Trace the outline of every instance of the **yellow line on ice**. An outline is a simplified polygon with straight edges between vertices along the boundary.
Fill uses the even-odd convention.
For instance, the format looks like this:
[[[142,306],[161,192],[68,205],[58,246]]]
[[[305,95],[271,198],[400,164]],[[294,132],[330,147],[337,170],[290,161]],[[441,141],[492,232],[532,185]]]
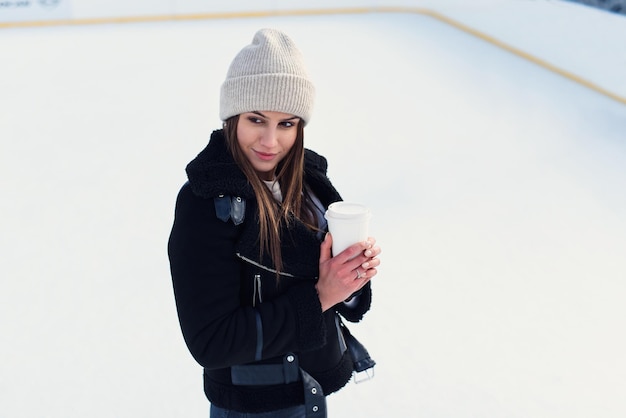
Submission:
[[[575,74],[554,65],[546,61],[505,43],[498,39],[477,30],[430,9],[406,7],[364,7],[360,8],[311,9],[295,10],[278,10],[235,12],[226,12],[168,15],[118,17],[100,18],[66,19],[43,21],[9,22],[0,22],[0,29],[13,28],[36,27],[71,25],[111,24],[124,23],[159,22],[165,21],[252,18],[284,16],[304,16],[375,13],[394,13],[417,14],[430,17],[489,43],[497,47],[522,58],[594,91],[620,103],[626,105],[626,98],[599,86]]]

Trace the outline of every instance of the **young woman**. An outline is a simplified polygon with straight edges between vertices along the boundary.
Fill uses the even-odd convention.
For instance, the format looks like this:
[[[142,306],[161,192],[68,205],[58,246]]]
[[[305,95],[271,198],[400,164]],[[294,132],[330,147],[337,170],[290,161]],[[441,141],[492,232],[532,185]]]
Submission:
[[[211,417],[326,417],[325,396],[342,388],[353,374],[353,360],[342,336],[339,314],[348,321],[358,322],[370,307],[371,297],[370,281],[377,273],[380,249],[371,238],[331,257],[332,237],[326,232],[325,207],[341,198],[326,176],[327,161],[321,156],[303,147],[303,128],[311,117],[314,89],[303,64],[301,54],[288,36],[278,30],[264,29],[256,33],[251,44],[242,49],[232,62],[221,90],[220,115],[225,127],[212,133],[208,146],[187,166],[188,180],[179,192],[168,249],[178,314],[184,338],[192,355],[204,369],[204,390],[211,404]]]

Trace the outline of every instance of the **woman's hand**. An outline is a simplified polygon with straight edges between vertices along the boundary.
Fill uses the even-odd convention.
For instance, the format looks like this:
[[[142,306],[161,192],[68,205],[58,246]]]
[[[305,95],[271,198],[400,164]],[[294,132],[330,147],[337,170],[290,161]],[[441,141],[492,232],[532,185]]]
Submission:
[[[376,267],[381,263],[377,257],[382,250],[375,245],[375,239],[371,237],[365,242],[355,244],[331,258],[332,235],[328,232],[321,246],[319,265],[319,279],[316,286],[323,312],[327,310],[338,303],[345,301],[354,293],[359,290],[377,274]]]

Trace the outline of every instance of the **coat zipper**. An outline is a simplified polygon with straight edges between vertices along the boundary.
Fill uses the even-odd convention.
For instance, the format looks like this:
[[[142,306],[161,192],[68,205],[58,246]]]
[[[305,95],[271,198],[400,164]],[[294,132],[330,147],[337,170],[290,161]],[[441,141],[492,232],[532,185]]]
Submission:
[[[237,257],[250,264],[270,272],[275,273],[276,273],[276,270],[274,269],[269,268],[261,264],[247,258],[243,256],[239,253],[236,253]],[[296,277],[291,274],[283,272],[281,272],[280,275],[288,277]]]
[[[262,298],[261,273],[255,273],[254,277],[252,301],[252,306],[255,307],[257,302],[262,303]],[[269,268],[258,263],[243,256],[239,253],[236,253],[237,257],[250,264],[257,267],[276,274],[276,270]],[[280,275],[293,278],[294,276],[292,274],[281,272]],[[317,276],[313,279],[317,280]]]

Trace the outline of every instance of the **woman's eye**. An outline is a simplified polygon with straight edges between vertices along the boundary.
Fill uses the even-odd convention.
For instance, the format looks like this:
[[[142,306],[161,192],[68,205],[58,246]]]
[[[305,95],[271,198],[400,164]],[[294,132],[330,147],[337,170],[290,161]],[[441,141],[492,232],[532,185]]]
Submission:
[[[262,120],[259,118],[253,117],[249,117],[248,120],[253,123],[256,124],[262,123]]]
[[[295,123],[287,121],[281,123],[283,127],[288,128],[293,127]]]

